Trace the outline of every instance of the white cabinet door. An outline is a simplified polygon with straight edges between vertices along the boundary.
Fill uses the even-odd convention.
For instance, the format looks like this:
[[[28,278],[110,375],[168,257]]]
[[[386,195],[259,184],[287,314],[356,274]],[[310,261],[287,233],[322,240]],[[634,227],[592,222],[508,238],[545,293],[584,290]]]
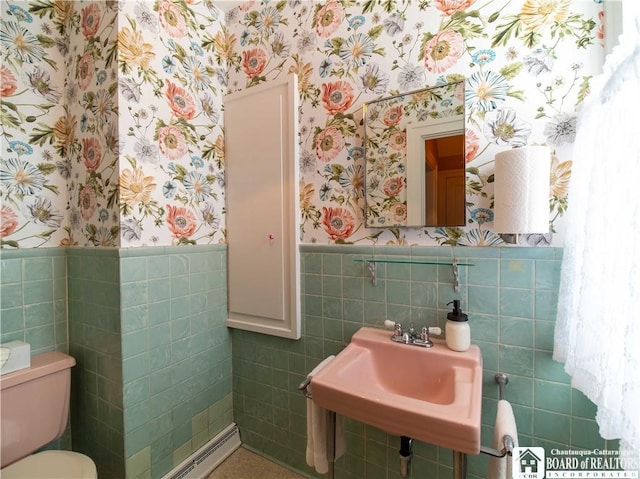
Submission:
[[[228,326],[296,339],[300,337],[299,258],[297,238],[299,234],[297,136],[297,78],[291,74],[285,81],[275,81],[225,96],[226,191],[228,243],[228,301],[229,305]]]

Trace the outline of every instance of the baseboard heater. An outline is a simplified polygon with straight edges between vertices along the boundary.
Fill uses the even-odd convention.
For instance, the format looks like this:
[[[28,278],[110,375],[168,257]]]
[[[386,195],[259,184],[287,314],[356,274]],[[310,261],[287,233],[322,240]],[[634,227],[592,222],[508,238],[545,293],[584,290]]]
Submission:
[[[241,446],[239,429],[235,423],[231,423],[229,426],[194,453],[162,478],[163,479],[205,479],[210,473],[215,468],[237,449]]]

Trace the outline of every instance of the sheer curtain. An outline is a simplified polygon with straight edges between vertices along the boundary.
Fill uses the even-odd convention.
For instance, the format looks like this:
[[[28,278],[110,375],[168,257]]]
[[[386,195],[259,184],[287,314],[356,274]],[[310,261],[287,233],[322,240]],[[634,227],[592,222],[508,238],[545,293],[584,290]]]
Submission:
[[[579,115],[566,224],[567,228],[560,284],[554,347],[554,359],[565,362],[565,369],[572,377],[572,386],[584,392],[597,406],[596,420],[604,439],[621,439],[621,447],[637,456],[640,452],[640,112],[640,17],[634,4],[634,19],[620,37],[620,43],[605,60],[604,73],[593,81],[591,93]]]

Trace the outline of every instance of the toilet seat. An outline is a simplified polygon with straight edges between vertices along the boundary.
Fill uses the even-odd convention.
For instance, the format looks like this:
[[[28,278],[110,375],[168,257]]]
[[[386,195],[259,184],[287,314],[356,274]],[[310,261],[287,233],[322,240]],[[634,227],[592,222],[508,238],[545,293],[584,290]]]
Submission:
[[[2,469],[0,473],[1,479],[97,479],[97,473],[95,465],[89,457],[79,453],[68,451],[52,450],[48,450],[28,456]]]

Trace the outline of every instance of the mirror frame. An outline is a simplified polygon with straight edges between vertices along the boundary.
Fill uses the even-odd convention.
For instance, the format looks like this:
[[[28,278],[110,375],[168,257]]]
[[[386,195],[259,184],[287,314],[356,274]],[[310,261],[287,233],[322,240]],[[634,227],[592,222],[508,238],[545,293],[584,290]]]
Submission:
[[[464,79],[450,82],[374,100],[363,104],[365,164],[365,226],[369,228],[464,226],[466,219],[466,194],[462,201],[462,224],[427,224],[425,217],[425,175],[417,172],[424,170],[425,154],[425,141],[452,135],[465,135],[465,122]],[[385,182],[387,188],[398,188],[398,201],[382,192],[383,185],[375,182],[380,178],[372,172],[377,168],[383,171],[388,164],[393,177]],[[461,157],[466,192],[466,171],[464,146]],[[391,212],[384,217],[381,224],[379,212],[387,210]],[[402,221],[391,211],[394,206],[403,217]],[[372,130],[381,131],[385,136],[371,134]],[[374,207],[383,203],[385,208]]]

